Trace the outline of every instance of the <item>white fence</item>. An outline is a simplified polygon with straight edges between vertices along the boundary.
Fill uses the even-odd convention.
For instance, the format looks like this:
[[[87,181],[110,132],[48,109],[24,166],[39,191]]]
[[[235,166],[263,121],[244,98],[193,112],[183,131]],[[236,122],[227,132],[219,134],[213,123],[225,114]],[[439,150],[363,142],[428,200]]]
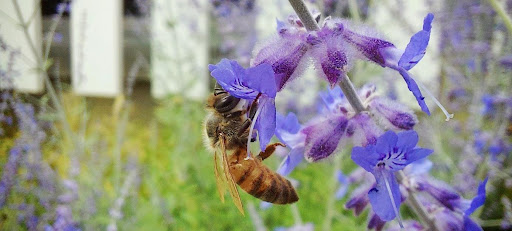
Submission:
[[[208,89],[208,8],[209,0],[152,0],[151,17],[147,26],[149,32],[140,34],[150,43],[149,58],[149,72],[152,96],[157,98],[173,93],[179,93],[195,99],[202,99],[212,89]],[[70,72],[72,89],[77,95],[112,97],[123,93],[127,67],[122,66],[131,64],[124,61],[123,48],[123,26],[127,21],[123,17],[121,0],[73,0],[71,10],[69,23],[70,43],[64,46],[71,55]],[[39,0],[0,0],[0,33],[6,42],[19,49],[23,57],[15,67],[19,73],[14,83],[17,90],[32,93],[45,91],[42,78],[36,70],[37,60],[43,53],[43,37],[41,26],[42,19]],[[388,25],[397,25],[397,19],[392,17],[395,1],[387,0],[376,8],[369,20],[381,31],[390,36],[398,47],[404,47],[413,31],[401,31]],[[260,37],[265,37],[274,31],[276,17],[283,19],[293,12],[285,0],[273,0],[260,4],[260,15],[256,21]],[[411,2],[400,9],[406,13],[412,28],[417,31],[421,29],[422,16],[426,14],[427,7],[415,4]],[[428,57],[414,69],[423,70],[416,75],[428,85],[432,83],[429,79],[437,72],[437,67]],[[20,23],[30,23],[26,34],[20,27]],[[436,40],[434,37],[429,52],[435,53]],[[15,2],[19,4],[22,18],[18,16]],[[0,56],[0,65],[5,64],[8,60]],[[430,68],[420,68],[421,64]],[[27,35],[34,46],[30,45]]]

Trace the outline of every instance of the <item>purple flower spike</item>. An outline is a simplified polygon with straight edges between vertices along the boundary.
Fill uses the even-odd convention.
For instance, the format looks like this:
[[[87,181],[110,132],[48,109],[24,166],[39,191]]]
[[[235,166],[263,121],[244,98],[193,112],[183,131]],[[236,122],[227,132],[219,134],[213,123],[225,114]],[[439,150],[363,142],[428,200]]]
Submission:
[[[399,187],[395,177],[394,172],[402,169],[409,164],[417,160],[424,158],[432,153],[432,150],[420,148],[415,148],[418,141],[418,136],[416,132],[412,130],[403,132],[397,134],[392,131],[388,131],[383,135],[378,138],[375,145],[368,145],[365,147],[354,147],[352,151],[352,160],[367,171],[373,174],[377,183],[376,187],[372,189],[368,192],[368,196],[372,205],[373,210],[382,220],[387,221],[391,220],[398,216],[400,223],[399,209],[401,197]]]
[[[328,51],[327,54],[327,58],[322,61],[321,66],[322,70],[326,76],[328,81],[330,84],[331,88],[335,86],[344,76],[345,71],[345,67],[348,63],[346,54],[342,51],[338,50],[333,50],[335,51]]]
[[[348,121],[344,116],[333,116],[324,119],[305,128],[301,131],[306,134],[305,145],[305,156],[307,160],[311,162],[320,160],[325,158],[331,155],[337,148],[341,138],[344,136],[347,127]]]
[[[303,29],[298,29],[297,25],[293,25],[277,20],[277,28],[279,37],[269,41],[258,48],[252,61],[252,65],[255,66],[264,63],[271,65],[275,75],[275,82],[277,87],[277,91],[281,91],[285,85],[303,72],[306,68],[305,62],[301,62],[309,48],[309,46],[306,42],[306,31]]]
[[[411,37],[410,41],[405,50],[398,63],[398,66],[402,67],[407,70],[409,70],[413,67],[422,59],[426,52],[427,47],[429,42],[431,29],[431,24],[434,18],[434,14],[430,13],[424,18],[423,30],[418,32]]]

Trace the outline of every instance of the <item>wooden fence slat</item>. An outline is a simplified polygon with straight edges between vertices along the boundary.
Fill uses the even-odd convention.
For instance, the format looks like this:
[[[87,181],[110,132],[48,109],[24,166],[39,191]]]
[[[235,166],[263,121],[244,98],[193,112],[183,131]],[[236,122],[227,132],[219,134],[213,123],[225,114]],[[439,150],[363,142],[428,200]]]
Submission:
[[[72,5],[71,18],[71,32],[72,82],[73,89],[78,95],[112,97],[121,93],[122,79],[122,40],[122,29],[123,25],[122,10],[122,0],[111,0],[107,1],[99,0],[75,0]]]
[[[12,76],[15,89],[22,92],[33,93],[40,93],[43,89],[43,80],[40,72],[37,71],[37,61],[42,51],[41,12],[37,1],[17,1],[23,18],[23,23],[30,21],[28,29],[28,36],[31,38],[27,38],[20,25],[20,21],[16,13],[16,9],[12,1],[2,0],[0,3],[0,8],[2,12],[0,15],[0,34],[6,44],[19,52],[12,67],[16,74]],[[2,52],[0,55],[0,67],[6,68],[9,61],[9,54]],[[8,87],[7,83],[0,82],[0,89]],[[34,44],[35,54],[31,44]]]

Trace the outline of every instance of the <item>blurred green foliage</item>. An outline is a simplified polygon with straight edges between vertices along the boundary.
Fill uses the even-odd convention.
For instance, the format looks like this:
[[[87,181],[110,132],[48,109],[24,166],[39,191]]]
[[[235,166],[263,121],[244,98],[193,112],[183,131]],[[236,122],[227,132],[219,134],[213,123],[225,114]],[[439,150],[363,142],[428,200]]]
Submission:
[[[294,217],[291,206],[275,205],[265,210],[259,208],[260,202],[240,189],[241,197],[245,207],[246,215],[241,215],[228,195],[225,204],[221,202],[218,195],[213,170],[213,155],[206,150],[203,143],[203,120],[206,113],[202,102],[189,101],[179,96],[174,96],[159,102],[153,111],[138,110],[136,102],[114,101],[111,110],[105,110],[104,106],[98,108],[95,102],[80,97],[64,95],[64,103],[71,126],[76,135],[78,144],[63,137],[58,122],[55,130],[46,132],[48,137],[43,147],[43,157],[58,174],[59,182],[64,179],[74,179],[79,186],[78,199],[71,203],[73,218],[83,230],[97,230],[104,229],[113,222],[111,211],[120,195],[120,189],[130,172],[136,171],[137,179],[131,184],[121,209],[122,216],[118,220],[114,220],[119,230],[251,230],[255,228],[247,207],[249,203],[255,204],[257,214],[270,231],[277,227],[291,227],[299,219],[304,223],[313,222],[316,230],[357,230],[366,229],[365,215],[355,219],[351,211],[344,209],[344,201],[335,201],[333,196],[339,186],[335,177],[335,162],[350,158],[346,155],[316,164],[303,164],[289,176],[299,182],[298,191],[300,199],[297,206],[301,218]],[[1,230],[25,229],[16,220],[16,210],[5,206],[0,212],[2,219]],[[2,140],[0,162],[3,167],[7,159],[8,149],[13,146],[13,139]],[[275,170],[282,159],[275,155],[264,161],[270,168]],[[11,194],[7,203],[12,204],[26,200],[25,195]],[[345,173],[355,167],[351,161],[343,161]],[[121,163],[116,163],[116,145],[121,151]],[[122,166],[120,179],[116,179],[116,168],[118,164]],[[138,113],[154,113],[141,119],[136,114]],[[37,215],[55,212],[39,209]],[[80,167],[73,166],[73,159],[78,160]],[[28,195],[36,201],[35,195]],[[125,111],[128,116],[123,118]],[[59,188],[59,193],[65,192]]]

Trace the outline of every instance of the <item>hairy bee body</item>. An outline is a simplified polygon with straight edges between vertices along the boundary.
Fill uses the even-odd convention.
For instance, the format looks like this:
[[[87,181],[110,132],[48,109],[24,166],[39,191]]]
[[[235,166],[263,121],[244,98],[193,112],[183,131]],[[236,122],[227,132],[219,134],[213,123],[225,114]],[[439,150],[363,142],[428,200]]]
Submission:
[[[274,172],[264,165],[262,161],[273,153],[276,146],[283,145],[279,143],[271,144],[258,155],[247,158],[247,140],[249,136],[249,125],[250,119],[246,116],[247,112],[247,106],[244,101],[233,97],[226,92],[218,94],[213,94],[208,98],[206,107],[210,112],[206,117],[204,124],[206,141],[210,149],[215,152],[215,172],[221,197],[223,199],[222,181],[227,181],[226,184],[234,183],[238,184],[244,191],[257,198],[271,203],[280,204],[286,204],[298,201],[298,197],[294,188],[290,182],[282,176]],[[235,186],[228,188],[237,205],[241,210],[241,203]],[[220,166],[218,159],[222,162],[225,160],[225,167]],[[223,174],[218,172],[226,171],[225,178]],[[220,158],[217,157],[218,153],[223,153]]]

